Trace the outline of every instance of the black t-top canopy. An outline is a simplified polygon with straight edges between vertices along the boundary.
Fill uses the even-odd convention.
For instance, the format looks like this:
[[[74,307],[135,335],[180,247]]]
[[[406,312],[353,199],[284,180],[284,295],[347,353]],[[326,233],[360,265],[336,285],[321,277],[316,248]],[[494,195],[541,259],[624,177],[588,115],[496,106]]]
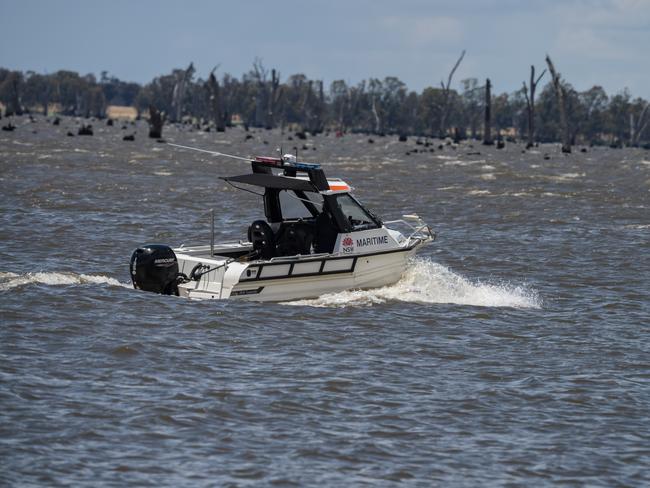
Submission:
[[[283,190],[290,190],[308,192],[316,192],[318,191],[310,181],[290,177],[271,175],[273,174],[254,173],[229,177],[220,177],[225,181],[233,183],[240,183],[267,188]]]

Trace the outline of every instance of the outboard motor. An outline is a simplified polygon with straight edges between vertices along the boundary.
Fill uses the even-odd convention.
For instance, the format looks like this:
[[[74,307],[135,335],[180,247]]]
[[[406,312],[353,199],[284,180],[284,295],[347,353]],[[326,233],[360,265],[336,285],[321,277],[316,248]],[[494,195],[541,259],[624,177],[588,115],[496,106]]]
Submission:
[[[179,271],[177,259],[174,252],[169,246],[157,244],[147,244],[135,250],[130,261],[130,272],[134,288],[166,295],[178,295],[178,281]]]

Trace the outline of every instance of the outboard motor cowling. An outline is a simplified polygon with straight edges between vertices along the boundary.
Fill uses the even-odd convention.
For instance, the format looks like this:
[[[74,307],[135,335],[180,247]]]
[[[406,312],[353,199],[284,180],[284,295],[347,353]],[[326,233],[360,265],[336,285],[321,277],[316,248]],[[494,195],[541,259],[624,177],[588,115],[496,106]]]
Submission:
[[[178,295],[178,279],[179,273],[178,262],[174,252],[169,246],[158,244],[148,244],[140,247],[134,251],[130,261],[130,272],[134,288],[161,294],[170,295]]]

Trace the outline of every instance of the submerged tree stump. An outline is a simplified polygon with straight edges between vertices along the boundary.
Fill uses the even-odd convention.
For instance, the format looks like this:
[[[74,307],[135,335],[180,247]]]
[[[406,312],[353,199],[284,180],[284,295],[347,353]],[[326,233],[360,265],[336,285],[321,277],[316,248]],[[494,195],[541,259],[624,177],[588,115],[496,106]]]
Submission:
[[[91,136],[93,135],[93,130],[92,125],[88,124],[89,125],[82,125],[78,130],[78,135]]]
[[[499,149],[504,149],[505,147],[505,143],[500,132],[500,130],[497,135],[497,139],[496,148]]]
[[[162,133],[164,121],[164,116],[157,108],[150,104],[149,109],[149,138],[159,139],[162,137]]]

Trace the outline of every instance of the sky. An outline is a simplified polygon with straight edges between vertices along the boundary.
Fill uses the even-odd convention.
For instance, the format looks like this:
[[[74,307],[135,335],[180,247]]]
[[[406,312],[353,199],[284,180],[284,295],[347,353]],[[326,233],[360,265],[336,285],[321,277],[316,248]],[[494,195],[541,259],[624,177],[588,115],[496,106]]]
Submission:
[[[199,75],[204,77],[217,65],[219,74],[228,73],[238,77],[251,69],[254,58],[261,58],[266,67],[279,69],[282,79],[300,72],[313,79],[322,79],[327,85],[338,78],[353,84],[370,77],[397,76],[413,91],[441,84],[463,49],[467,53],[455,76],[452,86],[460,90],[462,78],[491,79],[494,93],[511,92],[520,88],[528,78],[531,63],[541,72],[548,52],[561,75],[579,91],[599,84],[611,95],[628,88],[632,95],[650,99],[650,0],[450,0],[337,0],[317,1],[301,0],[246,1],[157,0],[0,0],[0,67],[48,73],[63,69],[99,75],[104,70],[121,79],[143,83],[193,61]]]

